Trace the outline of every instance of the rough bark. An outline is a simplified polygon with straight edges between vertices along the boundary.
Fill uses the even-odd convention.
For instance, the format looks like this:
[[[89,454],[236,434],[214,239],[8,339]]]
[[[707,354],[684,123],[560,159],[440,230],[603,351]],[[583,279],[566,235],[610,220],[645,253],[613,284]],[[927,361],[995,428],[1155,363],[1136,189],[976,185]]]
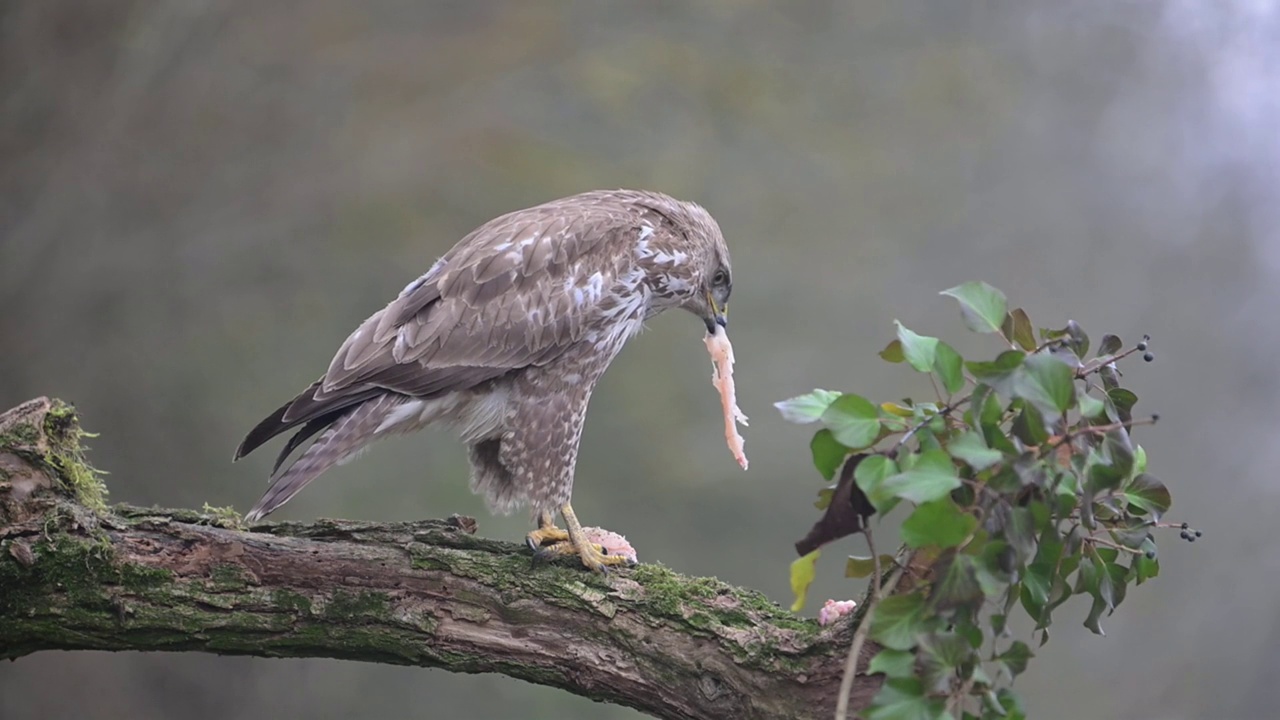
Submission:
[[[265,524],[242,529],[235,514],[104,505],[101,484],[81,456],[79,423],[71,407],[41,397],[0,416],[0,658],[15,659],[43,649],[190,651],[275,657],[323,657],[439,668],[460,672],[496,672],[668,718],[831,718],[855,617],[826,628],[790,614],[760,594],[711,579],[684,577],[655,564],[598,576],[569,565],[531,565],[531,552],[519,545],[479,538],[469,517],[392,525],[337,521]],[[852,709],[867,706],[881,678],[862,676],[854,684]]]

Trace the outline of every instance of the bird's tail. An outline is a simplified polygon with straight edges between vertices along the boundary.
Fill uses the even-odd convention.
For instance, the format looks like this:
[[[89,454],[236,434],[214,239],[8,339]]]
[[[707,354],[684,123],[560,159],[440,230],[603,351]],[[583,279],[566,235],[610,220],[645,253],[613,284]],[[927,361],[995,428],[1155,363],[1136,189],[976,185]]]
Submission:
[[[379,426],[392,410],[404,401],[402,397],[389,394],[361,403],[339,417],[291,464],[279,467],[272,477],[268,488],[262,497],[245,516],[246,522],[256,522],[285,504],[312,481],[334,466],[352,460],[373,442],[386,434],[379,432]]]

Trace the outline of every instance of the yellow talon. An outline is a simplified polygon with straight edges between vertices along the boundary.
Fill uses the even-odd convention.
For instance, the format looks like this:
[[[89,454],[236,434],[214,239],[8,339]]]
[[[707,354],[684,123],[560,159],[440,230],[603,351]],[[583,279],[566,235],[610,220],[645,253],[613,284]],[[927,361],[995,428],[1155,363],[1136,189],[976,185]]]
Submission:
[[[566,523],[567,532],[552,525],[550,513],[541,513],[539,517],[539,529],[531,532],[526,536],[535,553],[535,561],[544,561],[572,554],[577,554],[584,566],[595,572],[606,572],[609,566],[634,565],[635,560],[627,556],[607,554],[605,548],[588,540],[572,508],[567,503],[560,509]],[[547,546],[542,544],[548,540],[553,542]]]
[[[536,552],[541,549],[543,545],[566,542],[569,538],[568,532],[554,525],[551,513],[542,510],[538,518],[538,528],[526,534],[526,541],[529,547]]]

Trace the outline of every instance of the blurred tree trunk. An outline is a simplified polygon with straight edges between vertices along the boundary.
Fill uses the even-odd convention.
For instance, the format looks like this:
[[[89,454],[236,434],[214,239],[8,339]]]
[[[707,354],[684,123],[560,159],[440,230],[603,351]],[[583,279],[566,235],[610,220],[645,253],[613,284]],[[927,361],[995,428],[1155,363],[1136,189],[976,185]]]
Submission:
[[[322,657],[441,668],[457,672],[495,672],[668,718],[831,718],[854,623],[851,617],[828,628],[792,616],[759,594],[705,578],[687,578],[650,564],[600,577],[570,566],[530,567],[530,553],[521,546],[478,538],[470,518],[393,524],[322,521],[311,524],[283,523],[242,529],[235,514],[104,506],[101,483],[81,457],[79,422],[70,406],[40,397],[0,416],[0,658],[14,659],[37,651],[59,649],[196,651],[274,657]],[[881,678],[859,676],[853,688],[851,710],[867,706]],[[861,668],[876,648],[864,648]]]

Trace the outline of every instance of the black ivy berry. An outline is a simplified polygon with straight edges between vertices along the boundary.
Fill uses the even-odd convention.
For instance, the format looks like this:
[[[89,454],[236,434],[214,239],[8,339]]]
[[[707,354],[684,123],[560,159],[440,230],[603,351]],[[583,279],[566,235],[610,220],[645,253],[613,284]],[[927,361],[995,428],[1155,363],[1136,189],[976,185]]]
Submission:
[[[1146,551],[1146,558],[1149,559],[1154,560],[1156,556],[1156,551],[1150,549]]]
[[[1186,540],[1191,540],[1192,536],[1191,533],[1186,530],[1182,530],[1180,533],[1180,538]]]
[[[1182,522],[1184,523],[1181,523],[1180,529],[1185,530],[1189,529],[1189,524],[1186,522]]]
[[[1196,538],[1202,537],[1200,536],[1202,535],[1201,531],[1197,530],[1193,532]]]
[[[1142,341],[1137,344],[1136,349],[1141,352],[1142,351],[1146,351],[1148,347],[1148,343],[1146,341]]]
[[[1154,354],[1150,352],[1146,352],[1143,356],[1143,361],[1150,362],[1154,360]]]

